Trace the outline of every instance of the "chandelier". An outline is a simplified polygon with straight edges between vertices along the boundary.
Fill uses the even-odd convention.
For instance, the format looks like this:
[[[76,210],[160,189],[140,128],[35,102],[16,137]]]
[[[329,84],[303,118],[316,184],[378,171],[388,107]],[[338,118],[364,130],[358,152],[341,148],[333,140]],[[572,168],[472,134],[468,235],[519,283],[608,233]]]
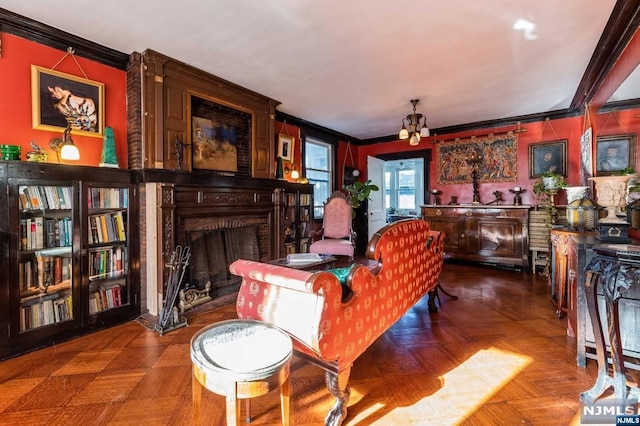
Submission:
[[[416,113],[416,106],[420,99],[414,99],[410,101],[413,106],[413,113],[406,116],[408,117],[402,119],[402,128],[399,133],[399,139],[403,140],[408,139],[411,146],[415,146],[419,144],[421,137],[427,137],[431,134],[426,124],[426,117],[419,113]]]

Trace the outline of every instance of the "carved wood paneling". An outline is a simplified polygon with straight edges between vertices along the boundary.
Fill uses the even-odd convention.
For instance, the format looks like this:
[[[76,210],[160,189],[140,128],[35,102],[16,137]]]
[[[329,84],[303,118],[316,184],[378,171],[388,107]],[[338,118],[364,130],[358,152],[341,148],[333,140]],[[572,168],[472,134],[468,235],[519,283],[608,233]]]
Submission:
[[[192,171],[192,156],[190,128],[190,96],[201,96],[253,115],[251,149],[245,154],[239,156],[238,162],[253,178],[273,178],[274,138],[273,123],[278,102],[274,100],[151,50],[141,53],[141,73],[130,72],[128,78],[141,79],[141,82],[134,82],[128,90],[128,98],[140,97],[142,123],[141,136],[143,147],[130,147],[137,157],[132,164],[143,164],[143,168],[160,168],[173,171],[178,163],[176,144],[176,137],[184,146],[181,170]]]

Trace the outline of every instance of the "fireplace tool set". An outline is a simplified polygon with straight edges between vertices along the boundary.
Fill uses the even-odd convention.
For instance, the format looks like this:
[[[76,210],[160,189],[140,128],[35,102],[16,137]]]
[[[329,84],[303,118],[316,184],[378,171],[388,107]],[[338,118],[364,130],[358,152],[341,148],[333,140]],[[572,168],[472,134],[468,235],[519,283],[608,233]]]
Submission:
[[[169,273],[166,291],[166,296],[163,302],[163,307],[160,313],[159,320],[155,328],[161,335],[167,332],[187,325],[186,319],[180,316],[178,309],[175,304],[181,285],[183,281],[186,269],[189,263],[190,253],[190,247],[177,246],[172,254],[169,262],[165,266],[169,269]]]

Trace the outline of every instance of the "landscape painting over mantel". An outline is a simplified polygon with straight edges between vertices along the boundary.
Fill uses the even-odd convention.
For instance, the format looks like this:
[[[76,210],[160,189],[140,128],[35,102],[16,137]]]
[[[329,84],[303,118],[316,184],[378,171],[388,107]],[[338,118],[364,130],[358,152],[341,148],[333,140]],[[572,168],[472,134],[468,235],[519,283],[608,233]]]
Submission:
[[[250,156],[252,115],[247,112],[207,99],[196,96],[191,96],[191,129],[192,159],[193,169],[199,169],[216,171],[227,174],[250,176]]]
[[[474,169],[474,164],[470,159],[477,158],[478,182],[508,182],[517,180],[517,135],[509,134],[499,136],[490,136],[483,138],[474,138],[466,140],[456,140],[449,142],[442,142],[437,145],[436,156],[438,166],[437,171],[437,184],[461,184],[472,183],[472,173]]]

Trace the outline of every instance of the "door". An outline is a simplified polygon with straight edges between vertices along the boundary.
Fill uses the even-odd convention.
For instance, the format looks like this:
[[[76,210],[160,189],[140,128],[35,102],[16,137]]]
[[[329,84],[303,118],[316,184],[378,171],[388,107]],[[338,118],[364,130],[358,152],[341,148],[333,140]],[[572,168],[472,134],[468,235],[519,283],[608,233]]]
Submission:
[[[375,191],[371,192],[369,197],[367,214],[368,220],[368,238],[370,241],[374,233],[386,225],[386,217],[384,207],[384,200],[383,196],[384,192],[384,161],[368,155],[367,160],[368,178],[374,184],[379,187],[379,191]]]

